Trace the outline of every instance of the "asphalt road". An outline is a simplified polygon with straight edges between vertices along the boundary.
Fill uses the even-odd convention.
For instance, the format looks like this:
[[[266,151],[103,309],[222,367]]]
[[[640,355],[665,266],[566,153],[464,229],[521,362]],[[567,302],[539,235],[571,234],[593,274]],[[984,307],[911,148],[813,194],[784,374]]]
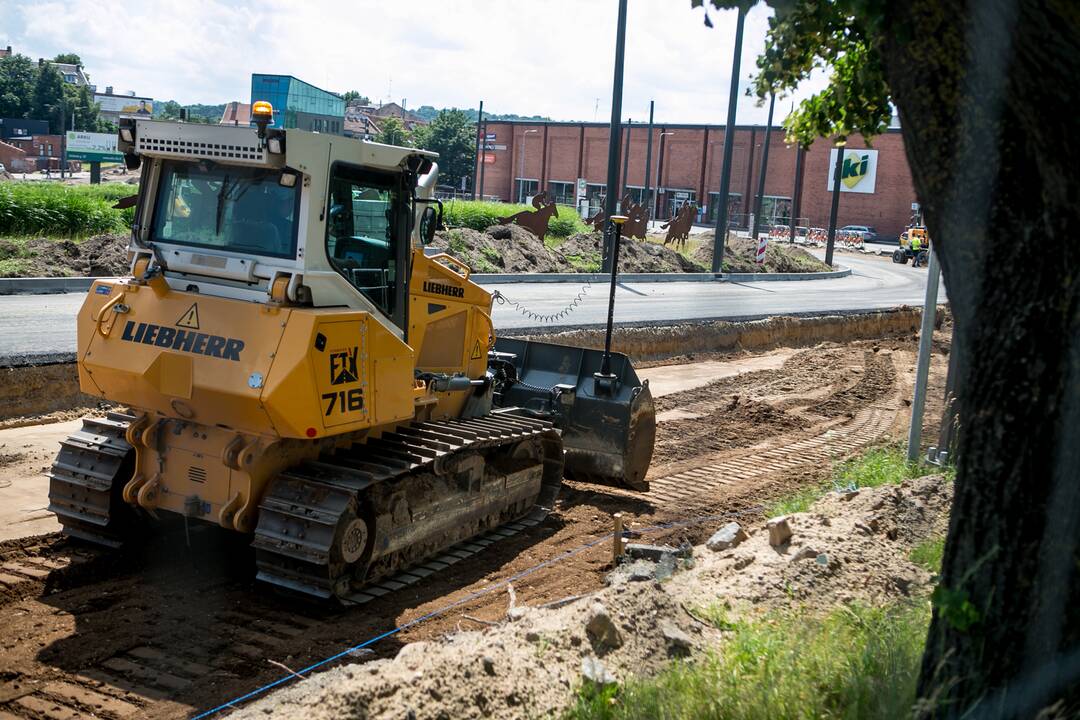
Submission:
[[[782,314],[869,310],[923,304],[927,270],[893,264],[887,258],[837,253],[836,263],[853,268],[852,276],[830,280],[733,283],[714,282],[627,283],[617,289],[615,319],[617,324],[640,324],[682,320],[743,318]],[[75,351],[75,316],[84,297],[83,293],[56,295],[26,295],[0,296],[0,366],[28,357],[43,360]],[[559,326],[572,327],[603,325],[606,321],[608,285],[593,284],[575,309],[551,323],[526,314],[505,303],[494,308],[495,328],[514,329]],[[486,286],[490,290],[496,289],[538,315],[555,315],[564,309],[580,291],[580,286],[563,283],[517,283]]]

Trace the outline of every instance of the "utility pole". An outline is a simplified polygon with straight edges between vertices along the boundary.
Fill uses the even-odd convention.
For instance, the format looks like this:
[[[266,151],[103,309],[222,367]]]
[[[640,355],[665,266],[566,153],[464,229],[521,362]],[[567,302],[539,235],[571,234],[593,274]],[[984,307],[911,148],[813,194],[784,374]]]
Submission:
[[[826,265],[832,266],[840,193],[841,177],[843,166],[843,155],[846,142],[840,139],[836,148],[837,155],[834,167],[833,178],[832,198],[825,261]]]
[[[801,144],[796,144],[795,148],[796,156],[794,179],[793,184],[790,224],[790,239],[793,244],[795,243],[797,228],[796,210],[800,204],[799,200],[800,188],[800,178],[802,173],[803,151]]]
[[[770,97],[770,103],[766,127],[762,158],[757,195],[755,203],[754,218],[751,237],[754,243],[757,243],[760,224],[760,218],[762,209],[768,163],[769,152],[775,97],[773,93]]]
[[[474,174],[473,183],[472,200],[477,200],[478,179],[480,174],[486,147],[486,135],[483,130],[483,109],[484,101],[480,100],[479,107],[477,125],[477,132],[478,138],[476,160],[476,170]]]
[[[929,253],[928,278],[920,332],[911,420],[909,431],[907,459],[910,464],[919,460],[923,415],[925,403],[933,333],[935,321],[939,278],[939,269],[935,251],[930,247]]]
[[[728,109],[723,150],[721,181],[718,197],[719,204],[714,242],[712,272],[717,273],[721,272],[726,241],[728,220],[728,200],[730,192],[730,176],[738,94],[738,87],[745,16],[745,11],[740,7],[738,11],[734,52],[732,67]]]
[[[625,195],[628,182],[627,176],[628,170],[632,124],[633,120],[629,118],[626,130],[626,134],[625,145],[619,195],[620,200]],[[620,211],[624,211],[624,208],[620,208]]]
[[[664,137],[674,135],[674,131],[668,132],[661,132],[659,136],[659,151],[658,164],[656,174],[655,192],[652,207],[652,212],[649,220],[657,219],[658,211],[659,195],[662,181],[661,174],[664,151]]]
[[[654,101],[650,101],[647,142],[644,177],[643,181],[644,185],[643,198],[643,202],[647,208],[651,208],[653,205],[650,198],[650,188],[651,158],[654,127]],[[652,220],[650,216],[647,220]]]
[[[614,241],[615,227],[611,219],[615,215],[619,175],[619,165],[621,113],[627,6],[627,0],[619,0],[617,22],[617,30],[615,52],[611,115],[609,130],[609,150],[604,209],[607,220],[605,227],[604,254],[602,270],[606,272],[612,272],[612,246]]]
[[[483,200],[483,194],[486,162],[481,162],[479,170],[479,200]],[[487,127],[487,122],[486,118],[483,122],[481,133],[484,139],[483,142],[486,147]],[[486,149],[484,154],[486,160]]]

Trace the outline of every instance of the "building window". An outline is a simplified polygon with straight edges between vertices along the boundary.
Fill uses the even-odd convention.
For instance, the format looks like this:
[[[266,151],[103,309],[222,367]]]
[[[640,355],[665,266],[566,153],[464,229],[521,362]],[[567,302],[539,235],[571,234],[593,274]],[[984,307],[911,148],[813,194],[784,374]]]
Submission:
[[[64,77],[66,83],[72,84],[76,84],[76,76],[73,74],[65,74]]]
[[[629,195],[631,201],[642,206],[643,204],[646,208],[650,207],[646,201],[644,187],[640,186],[626,186],[624,195]],[[649,195],[650,200],[654,195],[653,190],[650,188]]]
[[[527,203],[530,198],[539,192],[539,180],[520,178],[516,178],[517,198],[517,202],[522,203]]]
[[[571,182],[555,181],[550,181],[548,190],[557,204],[571,206],[575,206],[575,183]]]
[[[739,209],[741,205],[742,198],[741,193],[729,192],[728,211],[728,223],[729,227],[740,227],[742,224],[739,219]],[[713,225],[717,220],[717,213],[719,192],[710,192],[708,195],[708,205],[705,217],[706,222]]]
[[[788,225],[791,219],[792,201],[790,197],[772,196],[764,196],[762,200],[761,222],[771,224],[781,224]]]
[[[586,189],[586,195],[589,207],[588,214],[590,217],[603,210],[606,196],[606,185],[602,184],[587,184]]]
[[[685,204],[697,201],[696,192],[688,189],[670,188],[664,189],[666,203],[667,217],[674,218]],[[696,222],[701,215],[700,208],[694,221]]]

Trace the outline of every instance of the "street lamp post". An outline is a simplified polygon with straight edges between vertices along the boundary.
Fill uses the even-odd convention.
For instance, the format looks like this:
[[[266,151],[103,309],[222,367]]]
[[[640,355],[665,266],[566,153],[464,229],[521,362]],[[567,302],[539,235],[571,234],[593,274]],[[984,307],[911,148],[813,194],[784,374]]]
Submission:
[[[714,242],[714,253],[711,272],[721,273],[728,230],[728,199],[730,187],[730,174],[738,97],[738,86],[745,16],[746,12],[739,6],[737,18],[734,52],[732,66],[727,118],[724,141],[718,211]]]
[[[525,163],[526,136],[531,133],[538,133],[539,131],[535,129],[524,130],[522,137],[522,139],[520,173],[520,181],[518,191],[518,202],[524,202]]]
[[[659,159],[663,157],[663,152],[664,136],[675,135],[675,131],[663,132],[659,134],[659,142],[658,163],[656,173],[656,177],[655,190],[651,205],[652,211],[650,220],[655,220],[657,215],[658,202],[660,191],[660,177],[661,169]]]

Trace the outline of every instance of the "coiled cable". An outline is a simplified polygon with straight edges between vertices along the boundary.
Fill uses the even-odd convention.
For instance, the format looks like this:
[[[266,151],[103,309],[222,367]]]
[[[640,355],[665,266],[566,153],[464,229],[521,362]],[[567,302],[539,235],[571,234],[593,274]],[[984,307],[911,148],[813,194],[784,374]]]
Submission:
[[[562,310],[552,314],[537,313],[529,309],[521,303],[511,299],[497,289],[493,291],[492,297],[498,304],[508,306],[521,314],[525,317],[540,323],[551,323],[565,318],[582,304],[592,285],[591,280],[587,280],[577,294]]]

